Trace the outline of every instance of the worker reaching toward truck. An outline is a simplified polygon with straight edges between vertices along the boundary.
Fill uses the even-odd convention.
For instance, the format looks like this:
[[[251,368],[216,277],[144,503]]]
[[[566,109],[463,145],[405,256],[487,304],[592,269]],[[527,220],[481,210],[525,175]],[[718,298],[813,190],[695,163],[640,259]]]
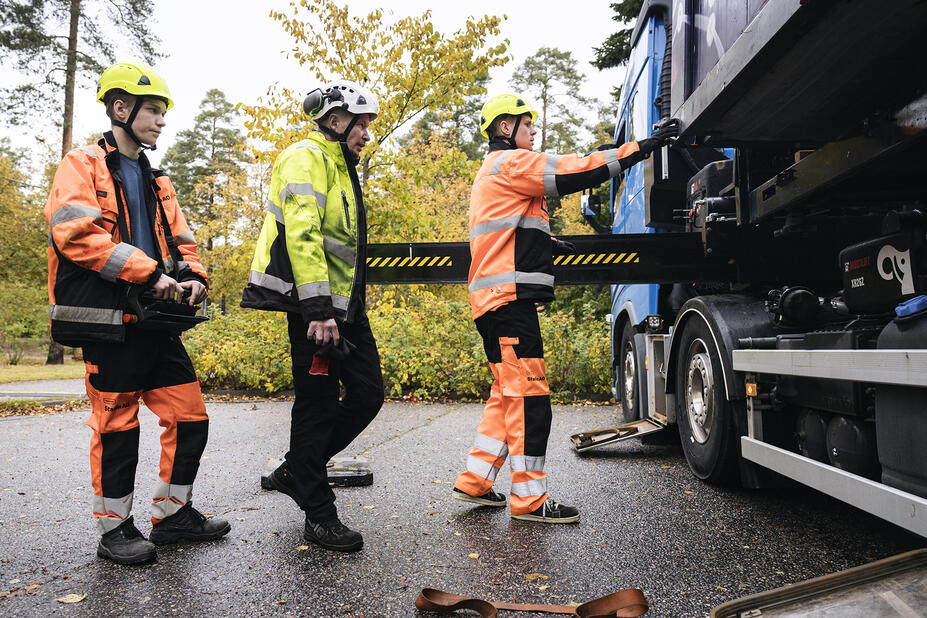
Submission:
[[[472,186],[469,216],[471,264],[467,281],[473,318],[482,338],[494,381],[464,472],[458,476],[452,494],[458,500],[489,506],[505,506],[506,498],[492,488],[500,467],[508,456],[511,470],[511,516],[516,519],[553,523],[571,523],[579,520],[578,509],[558,503],[548,496],[544,464],[552,414],[536,303],[554,300],[553,252],[570,253],[573,245],[551,238],[548,212],[543,196],[557,197],[596,186],[641,160],[677,135],[678,125],[671,122],[639,142],[603,146],[587,156],[537,153],[533,149],[537,111],[518,94],[502,94],[489,99],[481,109],[480,126],[482,134],[489,139],[489,150]]]

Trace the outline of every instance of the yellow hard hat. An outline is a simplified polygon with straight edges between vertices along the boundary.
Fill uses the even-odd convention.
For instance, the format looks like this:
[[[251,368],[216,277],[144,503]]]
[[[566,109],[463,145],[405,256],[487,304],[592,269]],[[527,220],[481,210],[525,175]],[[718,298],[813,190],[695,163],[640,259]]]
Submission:
[[[133,95],[144,97],[156,97],[166,100],[168,110],[174,105],[166,83],[163,77],[147,64],[139,61],[130,61],[117,63],[107,68],[100,77],[98,85],[97,100],[102,103],[107,92],[114,89],[121,89]]]
[[[526,99],[516,94],[507,93],[498,95],[491,98],[483,105],[480,114],[480,131],[484,137],[489,137],[487,130],[492,123],[498,116],[506,114],[518,116],[529,112],[533,123],[537,118],[538,114],[532,105],[526,102]]]

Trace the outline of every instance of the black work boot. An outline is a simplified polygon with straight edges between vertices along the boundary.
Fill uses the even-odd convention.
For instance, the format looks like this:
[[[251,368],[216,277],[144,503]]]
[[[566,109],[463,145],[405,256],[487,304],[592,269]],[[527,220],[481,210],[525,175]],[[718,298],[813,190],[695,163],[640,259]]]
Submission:
[[[326,549],[345,552],[352,552],[360,550],[363,546],[363,538],[361,534],[346,527],[336,516],[332,519],[320,522],[314,522],[307,517],[305,523],[304,538],[308,541],[315,543]]]
[[[130,565],[139,565],[158,561],[155,545],[148,541],[134,525],[134,519],[131,515],[116,528],[102,535],[97,550],[97,556],[111,560],[119,564]]]
[[[267,476],[261,476],[261,488],[268,490],[274,490],[286,494],[294,500],[300,508],[303,508],[301,501],[298,496],[293,479],[288,467],[288,463],[285,461]]]
[[[174,514],[153,525],[150,537],[151,542],[157,545],[162,545],[177,542],[181,540],[200,541],[207,541],[217,539],[228,533],[232,527],[226,520],[215,518],[207,518],[193,507],[190,501]]]
[[[573,523],[578,521],[580,517],[578,509],[574,507],[560,504],[552,499],[548,497],[541,506],[532,512],[511,516],[515,519],[548,523]]]

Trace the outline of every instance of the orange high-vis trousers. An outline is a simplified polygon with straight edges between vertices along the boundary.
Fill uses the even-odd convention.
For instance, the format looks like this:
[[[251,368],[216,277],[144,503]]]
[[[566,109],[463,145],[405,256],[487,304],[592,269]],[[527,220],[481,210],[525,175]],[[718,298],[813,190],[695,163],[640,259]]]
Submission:
[[[193,485],[208,435],[208,419],[199,384],[191,362],[179,337],[129,328],[124,343],[101,343],[84,345],[83,354],[87,366],[86,387],[92,410],[88,425],[92,430],[90,459],[93,494],[93,513],[102,534],[119,526],[131,514],[139,445],[139,427],[138,414],[140,398],[158,417],[162,428],[158,483],[153,497],[152,522],[156,523],[175,513],[191,499]]]
[[[508,457],[511,476],[510,508],[513,516],[537,510],[547,498],[547,479],[544,470],[547,443],[551,424],[551,409],[540,329],[535,304],[531,301],[516,301],[484,314],[476,319],[476,326],[482,337],[494,380],[473,445],[467,459],[467,469],[457,477],[455,487],[473,496],[483,495],[491,489],[501,466]]]

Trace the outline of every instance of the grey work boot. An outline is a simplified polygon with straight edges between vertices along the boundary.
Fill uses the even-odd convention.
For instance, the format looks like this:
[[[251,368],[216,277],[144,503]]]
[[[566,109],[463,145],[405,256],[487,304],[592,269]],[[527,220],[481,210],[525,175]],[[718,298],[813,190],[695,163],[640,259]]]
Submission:
[[[352,552],[360,550],[363,546],[363,538],[361,534],[348,528],[336,516],[332,519],[315,523],[307,517],[305,523],[304,538],[308,541],[315,543],[326,549],[345,552]]]
[[[131,515],[116,528],[102,535],[97,548],[97,556],[108,559],[119,564],[130,565],[138,565],[157,562],[157,554],[155,545],[148,541],[134,525],[134,519]]]
[[[230,523],[225,520],[217,518],[208,518],[191,506],[193,502],[188,502],[180,510],[151,527],[150,541],[157,545],[162,545],[187,540],[198,542],[217,539],[228,533],[231,528]]]

